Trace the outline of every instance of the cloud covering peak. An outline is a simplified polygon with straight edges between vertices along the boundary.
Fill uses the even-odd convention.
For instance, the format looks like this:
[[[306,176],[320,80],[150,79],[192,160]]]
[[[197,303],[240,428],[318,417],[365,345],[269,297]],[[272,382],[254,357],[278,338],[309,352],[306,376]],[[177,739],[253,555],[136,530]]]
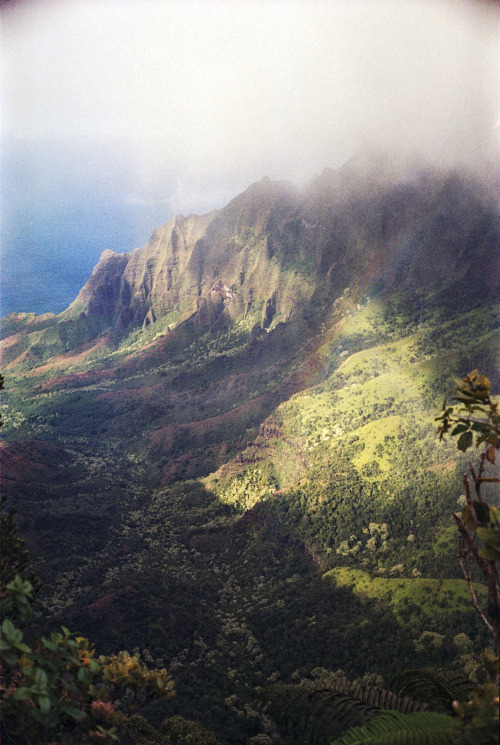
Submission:
[[[498,11],[493,4],[458,0],[240,0],[236,3],[223,0],[77,0],[24,1],[2,5],[4,84],[3,126],[6,132],[26,139],[119,139],[133,143],[138,161],[175,163],[196,180],[206,181],[208,171],[217,171],[224,180],[242,171],[247,179],[264,175],[302,180],[327,165],[335,165],[364,143],[416,152],[439,161],[483,158],[495,145],[495,123],[498,119]],[[150,177],[138,167],[138,179]]]

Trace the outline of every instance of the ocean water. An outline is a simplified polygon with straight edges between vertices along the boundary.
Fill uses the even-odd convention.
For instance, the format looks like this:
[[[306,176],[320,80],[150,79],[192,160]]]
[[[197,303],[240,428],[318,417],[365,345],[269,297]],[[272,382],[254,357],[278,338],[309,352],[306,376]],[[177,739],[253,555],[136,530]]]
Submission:
[[[64,143],[49,141],[31,143],[8,140],[2,143],[1,185],[0,282],[0,315],[4,316],[13,311],[42,313],[62,311],[70,304],[89,277],[103,250],[110,249],[119,252],[127,252],[147,241],[154,230],[172,217],[168,204],[154,195],[144,199],[130,199],[139,188],[135,171],[130,166],[120,145],[106,144],[100,148],[94,143]]]
[[[157,210],[148,210],[129,209],[122,203],[83,202],[79,205],[54,204],[48,212],[33,205],[17,212],[14,219],[4,220],[2,227],[0,265],[0,316],[4,316],[11,312],[58,313],[64,310],[74,299],[91,274],[103,250],[110,249],[119,253],[128,252],[146,242],[154,230],[172,216]]]
[[[70,304],[89,277],[104,247],[120,251],[131,250],[130,239],[119,220],[108,225],[113,235],[105,235],[104,231],[94,228],[76,230],[70,220],[66,224],[41,219],[37,221],[33,230],[19,225],[15,235],[2,235],[0,294],[0,312],[3,317],[12,311],[42,313],[50,312],[59,313]]]

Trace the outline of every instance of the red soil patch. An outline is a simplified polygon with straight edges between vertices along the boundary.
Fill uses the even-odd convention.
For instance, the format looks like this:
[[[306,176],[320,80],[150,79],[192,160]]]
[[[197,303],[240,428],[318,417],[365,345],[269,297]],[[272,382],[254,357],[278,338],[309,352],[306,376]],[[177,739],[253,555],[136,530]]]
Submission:
[[[428,467],[429,471],[437,473],[439,475],[443,475],[450,472],[454,469],[456,465],[456,461],[453,460],[449,460],[443,463],[438,463]]]
[[[46,442],[37,440],[26,440],[13,443],[2,441],[0,445],[0,456],[2,465],[0,483],[2,492],[12,495],[37,492],[43,482],[50,482],[59,476],[57,465],[68,457],[61,449]]]
[[[16,343],[20,341],[25,335],[25,334],[19,332],[11,335],[1,340],[0,341],[0,349],[6,349]]]
[[[198,436],[202,436],[211,430],[219,428],[229,424],[233,420],[239,420],[259,408],[261,404],[265,403],[271,394],[265,394],[249,401],[227,412],[204,419],[183,424],[169,426],[160,428],[152,432],[149,436],[151,444],[156,447],[160,446],[169,448],[174,440],[176,433],[187,430],[191,434]]]
[[[91,617],[101,616],[104,614],[108,613],[111,608],[113,601],[117,598],[124,595],[133,595],[137,594],[137,590],[129,585],[122,589],[108,594],[98,599],[85,609],[85,612]]]
[[[118,598],[123,596],[130,597],[136,595],[138,591],[130,584],[119,590],[106,594],[84,608],[73,611],[65,615],[65,618],[69,619],[86,616],[92,618],[106,618],[108,622],[111,616],[115,617],[117,615],[114,606],[114,601]]]
[[[152,432],[149,437],[151,444],[155,447],[160,447],[169,450],[173,444],[176,432],[181,430],[184,427],[180,427],[173,425],[160,428]]]
[[[76,353],[72,350],[53,357],[50,361],[38,367],[27,375],[36,376],[55,369],[62,368],[72,365],[79,364],[87,360],[93,353],[110,347],[110,336],[107,335],[98,339],[97,342],[92,341],[80,347],[80,351]]]
[[[103,400],[112,402],[129,401],[135,401],[144,402],[150,400],[155,401],[160,391],[164,395],[164,385],[155,385],[153,386],[102,392],[97,397],[98,400]]]
[[[108,368],[110,369],[92,370],[65,375],[61,375],[51,379],[41,384],[39,388],[39,392],[47,392],[69,388],[77,388],[95,384],[109,378],[113,378],[116,372],[116,368]]]

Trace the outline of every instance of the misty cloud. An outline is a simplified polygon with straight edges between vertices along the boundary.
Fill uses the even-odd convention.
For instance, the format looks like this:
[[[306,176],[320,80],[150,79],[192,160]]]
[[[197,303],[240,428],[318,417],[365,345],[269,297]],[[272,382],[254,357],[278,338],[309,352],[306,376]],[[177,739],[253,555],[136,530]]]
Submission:
[[[9,134],[28,139],[81,137],[103,139],[119,138],[134,142],[138,179],[141,175],[141,160],[176,161],[188,177],[204,182],[208,172],[244,173],[247,179],[263,176],[303,179],[347,156],[362,143],[421,151],[434,159],[477,158],[491,151],[498,112],[498,32],[493,5],[461,0],[341,0],[322,2],[295,0],[240,0],[236,3],[220,1],[88,0],[29,2],[3,4],[4,128]]]
[[[254,181],[266,176],[302,184],[327,167],[338,167],[361,148],[383,148],[403,157],[422,156],[442,164],[464,162],[480,166],[498,154],[499,122],[498,92],[500,83],[498,6],[469,0],[151,0],[0,0],[2,81],[2,246],[4,276],[16,265],[16,256],[32,245],[31,253],[73,254],[83,276],[104,248],[131,250],[176,213],[207,212],[223,205]]]

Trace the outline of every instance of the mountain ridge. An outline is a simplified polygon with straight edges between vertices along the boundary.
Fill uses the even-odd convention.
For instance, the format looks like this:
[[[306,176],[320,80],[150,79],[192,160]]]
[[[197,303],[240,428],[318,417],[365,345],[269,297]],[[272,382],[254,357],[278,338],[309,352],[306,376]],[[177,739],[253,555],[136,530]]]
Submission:
[[[205,721],[225,743],[248,742],[274,730],[255,704],[259,689],[277,679],[292,682],[328,669],[355,676],[394,674],[403,664],[429,664],[423,651],[430,643],[433,664],[461,666],[454,640],[481,646],[486,643],[455,560],[454,530],[447,517],[456,507],[466,460],[451,444],[437,442],[434,419],[453,378],[477,368],[490,377],[493,391],[500,387],[498,273],[500,247],[495,190],[470,176],[426,171],[405,176],[353,163],[339,172],[326,171],[301,190],[267,181],[257,182],[223,209],[204,217],[179,217],[156,230],[148,243],[129,254],[105,253],[75,302],[59,316],[10,315],[3,322],[3,487],[10,495],[44,587],[37,602],[36,623],[42,631],[62,623],[75,626],[104,649],[139,648],[174,675],[178,695],[167,712]]]
[[[100,412],[93,426],[99,441],[106,431],[132,433],[163,462],[170,457],[184,459],[180,441],[190,442],[202,463],[201,449],[211,433],[216,468],[222,465],[226,423],[235,422],[238,443],[248,428],[258,427],[281,401],[327,376],[357,347],[335,351],[347,320],[368,304],[376,315],[361,329],[371,328],[370,336],[354,343],[372,346],[388,312],[399,319],[397,334],[415,332],[435,312],[445,321],[494,302],[500,288],[499,235],[493,194],[472,176],[424,171],[407,178],[373,170],[367,175],[351,164],[338,172],[326,170],[300,190],[285,182],[258,181],[223,208],[202,216],[178,216],[154,231],[148,244],[127,254],[104,251],[93,273],[72,304],[58,316],[11,315],[3,322],[3,369],[30,384],[37,395],[68,395],[73,391],[89,397],[90,408]],[[74,427],[83,434],[87,429],[87,418],[75,417]],[[135,404],[134,426],[127,417]],[[166,471],[179,473],[176,465]]]
[[[62,351],[70,351],[109,332],[115,345],[129,333],[160,321],[167,330],[196,316],[201,327],[217,328],[248,317],[265,330],[305,313],[309,320],[315,315],[314,305],[330,306],[348,286],[358,295],[417,284],[442,294],[441,284],[450,285],[450,272],[456,272],[454,292],[467,296],[466,283],[480,283],[475,291],[492,297],[499,286],[497,265],[484,274],[481,267],[494,256],[498,233],[495,218],[495,202],[482,184],[470,176],[423,174],[392,183],[382,174],[376,179],[364,178],[350,167],[345,173],[327,170],[300,191],[287,182],[258,181],[223,208],[202,216],[176,217],[155,231],[146,245],[126,254],[104,251],[93,273],[69,308],[53,318]],[[50,326],[50,319],[30,320],[41,331],[40,323]],[[4,335],[15,322],[11,315],[4,324]],[[461,235],[452,233],[460,223]],[[52,328],[52,345],[57,341]]]

